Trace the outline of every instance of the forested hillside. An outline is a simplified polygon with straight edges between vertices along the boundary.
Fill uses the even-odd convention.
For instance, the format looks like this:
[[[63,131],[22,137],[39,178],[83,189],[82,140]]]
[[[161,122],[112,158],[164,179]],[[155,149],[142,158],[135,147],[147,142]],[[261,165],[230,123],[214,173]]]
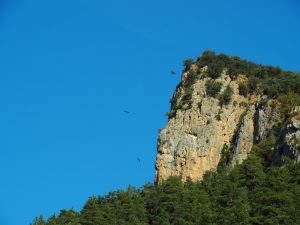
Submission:
[[[126,191],[120,190],[104,196],[90,197],[80,212],[72,210],[63,210],[57,215],[53,215],[46,221],[42,217],[36,218],[32,225],[139,225],[215,225],[231,225],[235,224],[244,225],[273,225],[277,224],[284,225],[300,225],[300,164],[289,162],[283,167],[270,166],[269,159],[274,143],[274,137],[270,136],[267,140],[255,145],[248,159],[233,169],[221,167],[215,172],[206,172],[203,181],[195,182],[189,181],[182,183],[179,177],[171,177],[160,185],[147,184],[142,188],[129,187]]]

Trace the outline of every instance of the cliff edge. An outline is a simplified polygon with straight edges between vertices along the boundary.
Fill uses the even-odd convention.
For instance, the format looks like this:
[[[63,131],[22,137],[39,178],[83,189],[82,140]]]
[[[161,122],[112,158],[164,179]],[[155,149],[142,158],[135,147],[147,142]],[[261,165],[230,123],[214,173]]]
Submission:
[[[269,153],[270,161],[275,164],[280,165],[284,162],[284,157],[289,157],[296,161],[300,160],[300,94],[300,75],[295,73],[287,72],[275,67],[258,65],[236,57],[230,57],[222,54],[218,55],[210,51],[206,51],[196,61],[186,60],[182,78],[171,100],[171,109],[168,115],[168,122],[165,128],[160,131],[157,147],[156,172],[156,182],[159,183],[171,176],[179,176],[185,181],[188,177],[194,180],[201,180],[205,172],[209,170],[214,170],[222,166],[233,166],[242,162],[257,143],[268,138],[274,138],[274,150]]]

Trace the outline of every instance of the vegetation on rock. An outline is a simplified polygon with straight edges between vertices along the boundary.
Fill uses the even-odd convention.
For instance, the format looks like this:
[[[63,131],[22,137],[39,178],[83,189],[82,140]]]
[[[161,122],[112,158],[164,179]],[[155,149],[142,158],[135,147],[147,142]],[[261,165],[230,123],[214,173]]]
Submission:
[[[213,97],[217,97],[221,89],[222,85],[223,84],[214,80],[208,80],[205,85],[206,87],[206,92],[209,96]]]
[[[239,94],[244,96],[245,98],[247,96],[249,92],[249,88],[245,83],[241,82],[239,84]]]
[[[229,104],[232,98],[233,92],[232,88],[228,85],[221,95],[219,97],[220,105],[225,105]]]
[[[214,80],[220,77],[224,70],[234,81],[239,75],[245,75],[248,81],[239,83],[239,93],[246,97],[250,94],[256,94],[265,95],[271,99],[282,99],[281,95],[286,95],[287,92],[291,92],[297,94],[298,100],[295,102],[300,102],[299,98],[300,94],[300,77],[299,73],[294,73],[289,71],[285,71],[278,67],[269,66],[257,64],[240,58],[236,56],[231,57],[224,54],[217,54],[212,51],[204,51],[202,55],[195,61],[188,59],[183,62],[185,67],[184,71],[188,73],[185,81],[180,83],[178,86],[184,89],[191,89],[192,85],[199,79],[203,79],[203,75],[210,77]],[[179,95],[173,96],[171,101],[172,105],[171,109],[171,113],[169,113],[169,119],[176,115],[176,110],[183,109],[185,110],[191,107],[182,108],[183,104],[177,104]],[[218,97],[217,90],[217,85],[213,87],[213,81],[210,81],[210,83],[206,85],[209,96]],[[198,70],[191,69],[193,64]],[[207,67],[206,70],[202,71],[203,67]],[[187,99],[186,103],[192,99]],[[225,99],[221,98],[222,102]]]

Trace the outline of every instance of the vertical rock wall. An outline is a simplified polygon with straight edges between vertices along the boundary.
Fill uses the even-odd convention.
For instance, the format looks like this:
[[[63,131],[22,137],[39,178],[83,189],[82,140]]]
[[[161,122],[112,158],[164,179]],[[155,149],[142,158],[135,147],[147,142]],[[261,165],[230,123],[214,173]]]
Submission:
[[[159,137],[157,146],[156,173],[156,182],[160,183],[170,176],[181,176],[183,181],[189,177],[193,180],[201,180],[205,172],[209,170],[215,170],[218,166],[223,155],[225,154],[224,149],[229,149],[229,156],[226,162],[232,166],[236,165],[246,159],[254,144],[267,137],[272,130],[273,126],[280,118],[280,114],[276,111],[272,105],[272,101],[256,95],[252,95],[245,97],[239,94],[238,85],[239,81],[246,79],[243,75],[239,75],[236,79],[232,80],[225,70],[217,81],[222,83],[221,94],[227,86],[231,87],[233,91],[232,99],[228,105],[221,106],[218,99],[208,96],[206,92],[206,82],[211,79],[205,75],[205,67],[197,74],[197,78],[188,89],[185,84],[188,80],[191,72],[196,74],[198,70],[194,64],[189,70],[183,73],[182,79],[173,96],[172,105],[172,114],[165,128],[161,130]],[[296,149],[299,147],[295,141],[300,134],[298,121],[291,124],[283,139],[281,149],[287,149],[284,151],[299,155]],[[188,91],[192,93],[189,101],[184,101]],[[174,105],[180,105],[180,108],[175,109]],[[290,148],[291,144],[295,147]]]

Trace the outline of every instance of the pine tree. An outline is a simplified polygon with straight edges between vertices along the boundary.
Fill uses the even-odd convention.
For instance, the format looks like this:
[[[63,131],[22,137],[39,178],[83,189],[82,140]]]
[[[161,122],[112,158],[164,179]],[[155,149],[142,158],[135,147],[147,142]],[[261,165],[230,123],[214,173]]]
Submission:
[[[33,222],[33,223],[30,224],[32,225],[46,225],[46,223],[44,219],[43,220],[43,216],[38,216],[40,217],[36,217]]]
[[[206,191],[201,187],[201,183],[199,182],[193,182],[189,179],[185,182],[184,197],[182,201],[182,207],[184,220],[190,222],[187,224],[196,224],[207,225],[211,224],[215,216],[212,207],[211,201]]]
[[[129,225],[142,225],[147,224],[147,218],[145,206],[144,201],[139,190],[136,189],[131,186],[130,185],[127,191],[120,191],[116,193],[116,199],[115,199],[113,204],[116,211],[116,216],[117,222],[118,224]]]
[[[84,206],[80,214],[79,221],[81,225],[102,225],[101,222],[102,219],[101,214],[100,208],[97,199],[94,197],[90,197],[86,204]]]
[[[79,214],[72,209],[70,210],[61,210],[59,215],[56,219],[56,223],[59,224],[78,225],[79,225]]]
[[[252,212],[253,210],[253,217],[252,221],[256,224],[262,224],[266,225],[277,224],[286,225],[294,223],[292,216],[295,212],[295,208],[293,200],[293,196],[289,189],[289,185],[287,179],[288,177],[287,170],[274,167],[270,169],[266,177],[266,180],[263,186],[259,186],[254,192],[253,197]]]

